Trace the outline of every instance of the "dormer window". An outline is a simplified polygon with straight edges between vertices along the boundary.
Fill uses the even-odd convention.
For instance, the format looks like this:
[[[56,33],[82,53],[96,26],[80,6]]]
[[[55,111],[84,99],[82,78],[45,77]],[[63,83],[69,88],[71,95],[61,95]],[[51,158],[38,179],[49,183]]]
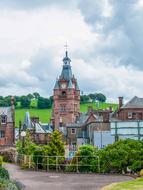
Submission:
[[[1,122],[2,124],[6,124],[7,120],[7,119],[6,115],[1,115]]]

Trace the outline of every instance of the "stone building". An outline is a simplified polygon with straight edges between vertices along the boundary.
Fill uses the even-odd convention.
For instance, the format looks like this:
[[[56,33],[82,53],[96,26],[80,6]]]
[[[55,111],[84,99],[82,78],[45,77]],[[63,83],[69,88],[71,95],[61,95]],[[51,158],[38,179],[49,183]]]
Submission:
[[[0,146],[10,146],[14,145],[15,141],[15,124],[14,103],[14,99],[12,96],[11,101],[11,106],[9,107],[0,107]]]
[[[76,146],[79,146],[83,144],[91,144],[99,147],[99,141],[101,142],[100,147],[101,148],[104,146],[113,142],[113,139],[111,135],[110,134],[110,121],[109,119],[112,112],[111,110],[94,110],[90,108],[87,113],[80,113],[80,114],[75,123],[70,124],[67,124],[67,130],[66,134],[68,143],[74,149],[76,149]],[[106,139],[106,142],[104,142],[104,139]],[[100,136],[97,135],[100,133]]]
[[[64,135],[65,139],[67,143],[71,148],[70,149],[76,150],[78,145],[79,147],[82,143],[83,144],[89,143],[94,145],[96,141],[95,142],[94,134],[97,130],[97,132],[103,131],[108,133],[109,132],[110,134],[110,126],[109,122],[110,114],[113,110],[94,110],[90,107],[87,113],[80,113],[80,91],[78,85],[77,80],[72,73],[70,62],[71,62],[70,58],[68,57],[68,53],[67,50],[65,56],[63,60],[63,65],[61,74],[57,80],[54,89],[54,102],[52,120],[54,127],[54,129],[58,129],[62,131]],[[107,140],[106,144],[110,144],[110,140]]]
[[[24,120],[22,123],[20,121],[19,132],[19,138],[23,138],[21,136],[21,132],[24,131],[29,131],[31,139],[31,140],[37,144],[46,144],[50,141],[51,135],[51,134],[53,131],[53,129],[51,125],[47,123],[42,123],[40,122],[38,117],[30,117],[30,116],[29,112],[26,112]]]
[[[119,109],[112,115],[111,122],[111,133],[115,138],[115,140],[123,139],[127,138],[139,140],[143,139],[143,98],[138,98],[140,97],[135,96],[128,102],[124,105],[123,104],[123,98],[121,97],[119,97]]]
[[[72,73],[72,71],[70,63],[71,61],[69,57],[68,58],[68,53],[66,50],[65,56],[63,59],[63,65],[61,74],[57,80],[54,89],[54,93],[53,97],[54,97],[53,116],[52,120],[54,125],[55,129],[59,129],[60,126],[65,127],[69,123],[75,123],[76,120],[79,115],[80,111],[80,91],[78,85],[77,80]]]
[[[132,98],[129,102],[124,105],[123,104],[123,97],[119,97],[119,108],[115,116],[115,118],[119,119],[120,120],[143,120],[143,98],[140,98],[136,96]]]

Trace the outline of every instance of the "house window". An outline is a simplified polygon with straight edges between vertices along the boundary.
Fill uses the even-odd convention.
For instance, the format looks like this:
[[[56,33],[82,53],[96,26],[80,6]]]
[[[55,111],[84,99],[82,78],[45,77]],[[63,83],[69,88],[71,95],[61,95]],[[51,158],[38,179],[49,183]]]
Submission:
[[[0,131],[0,138],[4,138],[5,136],[5,132],[4,131]]]
[[[62,104],[60,106],[60,112],[62,112],[66,111],[66,105]]]
[[[132,117],[132,112],[128,112],[128,118],[131,119]]]
[[[71,134],[75,134],[76,133],[76,129],[74,128],[71,129]]]
[[[4,124],[5,124],[7,119],[6,115],[1,115],[1,123]]]

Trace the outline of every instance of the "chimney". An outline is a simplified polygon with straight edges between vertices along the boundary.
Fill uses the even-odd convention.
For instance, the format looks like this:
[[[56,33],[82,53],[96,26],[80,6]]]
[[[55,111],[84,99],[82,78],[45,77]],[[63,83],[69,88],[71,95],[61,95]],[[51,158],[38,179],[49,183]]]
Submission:
[[[119,97],[119,110],[123,105],[123,97]]]
[[[109,106],[109,111],[112,112],[113,110],[112,111],[112,106]]]
[[[11,111],[12,115],[13,127],[13,132],[12,130],[13,136],[13,145],[15,142],[15,113],[14,102],[14,98],[12,95],[11,100]]]

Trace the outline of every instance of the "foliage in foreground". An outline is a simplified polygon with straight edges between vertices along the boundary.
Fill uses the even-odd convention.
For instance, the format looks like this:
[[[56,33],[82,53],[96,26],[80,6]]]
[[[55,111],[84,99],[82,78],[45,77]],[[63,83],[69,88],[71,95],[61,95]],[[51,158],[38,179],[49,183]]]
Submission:
[[[103,173],[126,173],[130,171],[132,173],[139,173],[142,168],[143,170],[143,141],[139,141],[128,139],[124,140],[121,140],[105,147],[105,148],[98,150],[90,145],[87,145],[81,146],[75,156],[70,162],[70,164],[67,168],[68,171],[75,171],[77,170],[76,166],[78,162],[78,167],[80,172],[97,172],[99,171]],[[76,157],[79,156],[79,158]]]
[[[101,167],[101,171],[107,173],[120,173],[124,172],[125,173],[129,170],[133,173],[139,172],[143,167],[143,141],[131,140],[132,139],[128,139],[124,140],[121,140],[110,145],[109,145],[103,149],[99,150],[99,154],[101,163],[100,162]]]
[[[97,148],[92,146],[93,145],[84,145],[80,147],[78,151],[70,162],[68,166],[67,164],[66,171],[71,172],[77,172],[75,171],[84,172],[98,172],[98,163]]]
[[[15,181],[11,181],[9,175],[8,171],[4,168],[0,167],[0,190],[21,190],[22,189],[22,185],[19,183]]]
[[[103,188],[101,189],[104,190],[142,190],[143,188],[143,178],[137,178],[139,179],[124,182],[116,183],[114,183]]]
[[[56,162],[59,164],[65,160],[64,156],[65,152],[65,148],[64,145],[65,145],[62,139],[62,135],[59,131],[55,130],[52,134],[51,136],[51,140],[48,145],[37,145],[31,140],[29,132],[27,131],[24,147],[22,146],[22,142],[20,141],[18,141],[16,146],[20,157],[24,155],[30,155],[31,159],[31,162],[30,167],[34,168],[33,167],[35,166],[40,169],[46,169],[47,163],[49,164],[52,169],[55,169]],[[21,167],[25,168],[30,166],[28,165],[30,164],[26,163]],[[59,157],[57,161],[56,156],[58,156]],[[49,157],[48,161],[47,158],[47,157]],[[29,160],[28,161],[29,163]]]
[[[29,166],[33,167],[36,166],[37,168],[44,169],[56,169],[56,165],[59,165],[60,169],[63,164],[67,163],[66,168],[62,167],[62,169],[66,169],[66,171],[70,171],[75,172],[79,171],[82,172],[90,172],[113,173],[128,173],[126,172],[135,173],[139,173],[143,168],[143,141],[131,140],[132,139],[121,140],[105,147],[105,148],[99,150],[91,145],[82,145],[77,152],[75,156],[70,160],[65,160],[64,153],[65,153],[64,144],[61,133],[58,131],[54,131],[51,137],[51,142],[47,145],[42,146],[34,144],[31,140],[29,134],[27,134],[24,148],[22,147],[22,143],[20,142],[17,143],[17,151],[21,154],[31,155],[31,162],[34,164]],[[28,163],[25,165],[29,167]]]

